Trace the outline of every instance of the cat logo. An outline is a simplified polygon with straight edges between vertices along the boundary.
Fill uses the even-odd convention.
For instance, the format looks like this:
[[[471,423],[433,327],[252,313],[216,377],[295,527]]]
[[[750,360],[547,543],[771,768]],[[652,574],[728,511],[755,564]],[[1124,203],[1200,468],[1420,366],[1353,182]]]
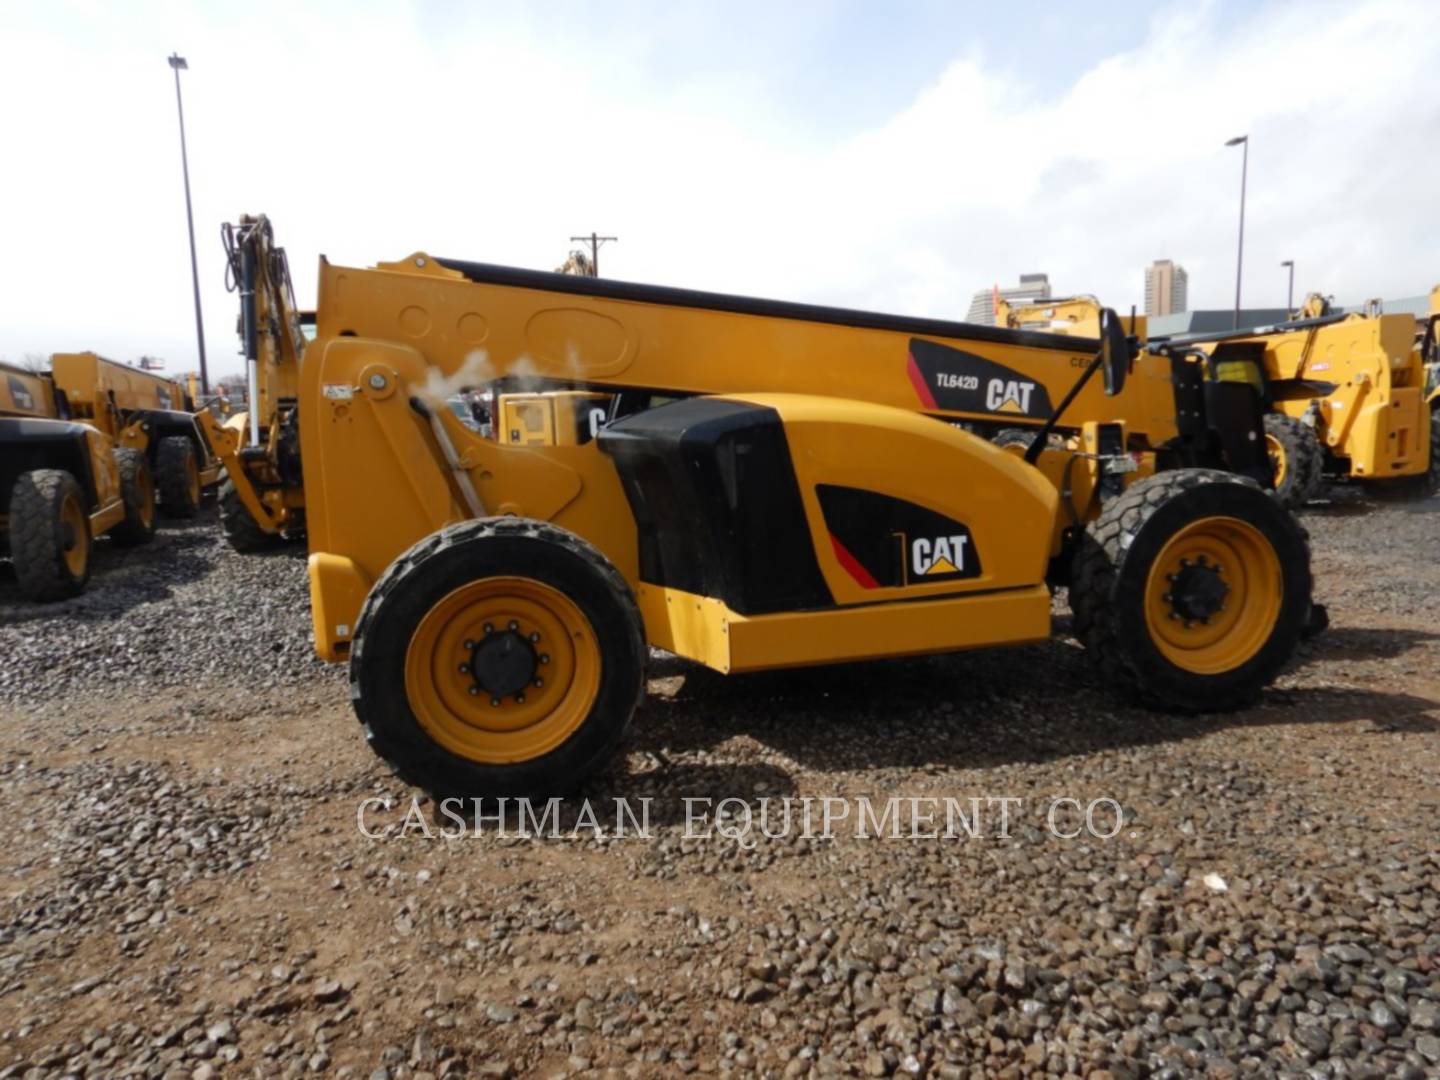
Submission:
[[[986,408],[992,412],[1007,412],[1028,415],[1030,410],[1030,400],[1036,384],[1034,382],[1010,379],[992,378],[988,384],[986,394]]]
[[[932,538],[917,538],[911,544],[911,575],[917,577],[958,574],[965,572],[965,551],[970,538],[966,535],[954,535]]]

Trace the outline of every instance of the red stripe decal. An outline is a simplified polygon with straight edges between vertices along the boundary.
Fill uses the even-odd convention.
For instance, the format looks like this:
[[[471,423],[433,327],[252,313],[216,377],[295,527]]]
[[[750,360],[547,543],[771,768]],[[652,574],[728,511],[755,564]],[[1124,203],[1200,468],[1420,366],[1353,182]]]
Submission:
[[[913,386],[923,405],[928,408],[933,409],[937,408],[933,394],[920,370],[912,353],[907,355],[908,359],[908,374]]]
[[[879,584],[865,568],[848,550],[834,534],[829,533],[835,555],[842,566],[858,584],[867,589],[879,588]]]

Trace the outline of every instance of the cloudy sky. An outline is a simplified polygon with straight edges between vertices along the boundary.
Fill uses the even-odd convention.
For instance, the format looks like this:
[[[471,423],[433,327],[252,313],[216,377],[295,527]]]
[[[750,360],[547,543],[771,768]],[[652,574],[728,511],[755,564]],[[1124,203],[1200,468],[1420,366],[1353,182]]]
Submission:
[[[184,87],[208,351],[214,371],[237,371],[234,298],[224,291],[219,223],[248,211],[268,212],[290,254],[302,303],[313,302],[316,256],[361,266],[414,251],[548,269],[564,260],[570,235],[596,229],[622,238],[602,252],[605,276],[962,319],[973,291],[1045,270],[1058,291],[1095,293],[1117,308],[1141,301],[1145,263],[1171,256],[1190,270],[1192,308],[1232,303],[1240,157],[1224,140],[1251,135],[1244,302],[1257,307],[1284,304],[1283,258],[1298,261],[1297,293],[1315,289],[1347,299],[1419,294],[1440,280],[1440,96],[1433,78],[1440,6],[1432,0],[1355,3],[1109,3],[1096,7],[949,2],[596,0],[592,3],[270,3],[12,1],[0,7],[0,203],[7,217],[0,269],[0,358],[91,347],[122,360],[157,353],[176,371],[194,366],[194,334],[170,51],[189,58]]]

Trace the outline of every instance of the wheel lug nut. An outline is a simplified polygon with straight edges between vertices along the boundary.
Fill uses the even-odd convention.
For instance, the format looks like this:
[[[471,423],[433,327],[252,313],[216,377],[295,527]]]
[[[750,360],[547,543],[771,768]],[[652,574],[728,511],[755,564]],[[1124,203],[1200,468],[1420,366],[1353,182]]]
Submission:
[[[1169,593],[1165,593],[1162,598],[1163,602],[1168,603],[1173,602],[1173,594]]]
[[[532,632],[529,636],[529,638],[532,643],[540,641],[540,635],[537,630],[536,632]]]
[[[519,627],[519,623],[515,620],[511,620],[508,624],[508,629],[513,632],[514,631],[518,631]]]
[[[479,694],[479,688],[474,686],[468,687],[468,692],[473,696]]]
[[[515,694],[515,699],[516,703],[524,703],[525,699],[525,696],[523,692],[519,692]]]
[[[550,662],[550,658],[549,654],[541,653],[538,659],[540,664],[545,665]]]
[[[499,707],[501,704],[501,699],[497,697],[492,697],[490,702],[493,707]]]
[[[1178,579],[1178,575],[1173,573],[1166,574],[1166,580],[1170,583],[1175,583]]]
[[[458,665],[458,669],[461,674],[465,674],[469,672],[469,665],[466,663],[462,663]]]
[[[466,639],[463,644],[463,648],[467,651],[472,651],[475,647],[475,642],[470,639]]]
[[[544,685],[544,681],[542,677],[536,676],[533,681],[533,685],[537,687],[541,687]]]
[[[493,625],[487,622],[483,627],[483,633],[488,636],[493,633]]]

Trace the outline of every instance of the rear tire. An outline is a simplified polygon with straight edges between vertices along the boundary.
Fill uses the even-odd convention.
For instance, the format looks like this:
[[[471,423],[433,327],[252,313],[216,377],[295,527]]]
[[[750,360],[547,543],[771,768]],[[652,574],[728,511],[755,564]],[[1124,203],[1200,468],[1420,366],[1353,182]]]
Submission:
[[[82,592],[89,578],[93,545],[84,493],[72,473],[56,469],[40,469],[20,474],[11,491],[9,505],[9,547],[20,591],[30,600],[42,602],[72,597]]]
[[[542,521],[494,517],[452,525],[418,542],[390,566],[368,594],[355,628],[350,663],[352,701],[372,747],[404,779],[433,793],[437,798],[561,794],[571,791],[615,754],[645,690],[644,666],[648,653],[638,612],[626,581],[601,553],[578,536]]]
[[[1310,617],[1312,584],[1307,536],[1291,515],[1251,480],[1215,470],[1187,469],[1161,473],[1134,483],[1089,527],[1076,554],[1070,596],[1075,633],[1104,681],[1165,709],[1198,712],[1231,710],[1251,702],[1291,658]]]
[[[266,532],[258,523],[243,503],[232,481],[228,477],[221,483],[218,494],[219,515],[222,529],[229,545],[236,551],[242,553],[253,553],[274,547],[282,541],[280,535]]]
[[[109,536],[116,545],[126,547],[144,545],[153,538],[156,526],[156,492],[154,480],[147,460],[141,451],[130,448],[118,448],[113,452],[119,473],[121,492],[125,510],[125,517],[109,531]]]
[[[167,436],[159,442],[156,457],[156,469],[161,511],[169,518],[192,518],[199,512],[201,505],[201,491],[198,460],[194,443],[187,436]]]
[[[1314,428],[1293,417],[1275,413],[1267,413],[1264,418],[1267,446],[1275,473],[1274,497],[1287,509],[1299,508],[1318,495],[1323,485],[1324,454]]]

